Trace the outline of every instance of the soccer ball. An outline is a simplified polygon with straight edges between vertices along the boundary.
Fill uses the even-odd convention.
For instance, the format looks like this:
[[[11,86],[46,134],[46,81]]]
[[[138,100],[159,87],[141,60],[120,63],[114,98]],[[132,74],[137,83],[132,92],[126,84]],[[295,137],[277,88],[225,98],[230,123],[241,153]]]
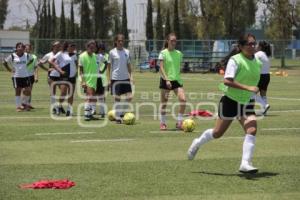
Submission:
[[[185,133],[186,132],[193,132],[196,126],[196,124],[194,120],[192,119],[187,119],[183,121],[182,127]]]
[[[123,123],[127,125],[133,125],[135,122],[135,115],[132,113],[126,113],[123,118]]]
[[[110,110],[107,115],[109,120],[112,121],[116,120],[116,111],[114,110]]]

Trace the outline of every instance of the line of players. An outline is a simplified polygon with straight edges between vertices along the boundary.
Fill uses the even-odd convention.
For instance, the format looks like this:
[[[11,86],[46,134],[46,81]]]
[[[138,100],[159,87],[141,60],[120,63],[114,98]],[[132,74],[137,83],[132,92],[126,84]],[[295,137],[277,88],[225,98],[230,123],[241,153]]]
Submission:
[[[101,117],[105,117],[105,94],[106,88],[111,88],[111,93],[114,97],[116,105],[124,98],[126,102],[130,102],[132,98],[132,90],[131,85],[133,81],[131,70],[130,54],[128,50],[124,48],[124,36],[120,34],[115,37],[114,44],[115,47],[107,54],[104,43],[98,43],[93,40],[89,41],[86,45],[86,50],[80,54],[78,59],[76,52],[76,44],[69,42],[62,43],[58,41],[53,42],[51,46],[51,52],[47,53],[43,58],[38,61],[37,56],[31,53],[33,47],[29,44],[25,45],[22,43],[16,43],[16,51],[4,59],[3,65],[12,75],[13,86],[15,89],[15,94],[16,108],[17,112],[28,111],[35,108],[31,104],[31,95],[34,83],[38,82],[38,69],[41,68],[48,72],[48,83],[50,87],[50,101],[53,114],[59,115],[64,114],[69,117],[74,113],[72,108],[77,77],[81,81],[81,85],[86,95],[85,104],[84,108],[85,112],[84,116],[87,121],[97,119],[92,116],[96,114],[96,102],[100,101],[100,113]],[[122,112],[116,112],[117,123],[121,123]],[[65,100],[68,104],[66,111],[63,106]],[[58,89],[60,91],[59,98],[56,99]],[[47,62],[49,67],[46,67]]]

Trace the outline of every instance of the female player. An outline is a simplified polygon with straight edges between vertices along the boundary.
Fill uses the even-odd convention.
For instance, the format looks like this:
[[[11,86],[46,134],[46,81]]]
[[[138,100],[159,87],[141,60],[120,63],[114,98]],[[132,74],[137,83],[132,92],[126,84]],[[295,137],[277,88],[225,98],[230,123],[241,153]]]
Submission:
[[[48,83],[50,87],[50,102],[53,114],[56,114],[57,109],[55,105],[56,101],[56,88],[57,86],[56,81],[57,83],[60,79],[60,75],[49,63],[49,68],[44,67],[44,64],[48,63],[49,59],[50,60],[60,51],[61,47],[61,43],[58,41],[54,41],[51,46],[51,52],[48,53],[39,61],[38,66],[47,71],[48,71]],[[65,111],[64,110],[60,110],[61,113],[65,113]]]
[[[68,42],[64,42],[63,45],[62,51],[58,52],[53,58],[49,60],[49,64],[54,67],[56,71],[60,72],[60,81],[59,86],[61,91],[61,95],[59,101],[59,105],[56,111],[56,115],[60,115],[61,111],[64,110],[62,104],[64,101],[67,95],[69,95],[68,102],[68,106],[66,114],[66,116],[68,116],[72,115],[73,94],[76,81],[76,63],[74,63],[74,59],[72,59],[73,54],[75,50],[75,46],[71,44]]]
[[[28,107],[31,109],[34,109],[31,104],[32,94],[33,85],[38,82],[38,76],[37,61],[37,57],[34,53],[33,55],[32,52],[33,48],[31,44],[26,44],[25,47],[25,51],[26,53],[31,55],[32,57],[32,61],[27,67],[30,78],[30,95]],[[24,102],[22,105],[25,106]]]
[[[97,57],[95,53],[96,49],[96,42],[92,40],[93,41],[89,41],[86,45],[86,51],[81,54],[79,58],[79,65],[81,80],[81,84],[84,89],[86,93],[86,101],[84,109],[85,111],[84,115],[85,117],[85,121],[95,120],[98,118],[93,117],[92,110],[93,105],[97,102],[96,101],[95,93],[97,89],[97,82],[98,70],[99,70],[97,62]]]
[[[168,98],[170,91],[174,91],[177,96],[180,103],[179,111],[176,126],[177,129],[182,129],[183,114],[185,110],[186,104],[186,100],[185,93],[183,87],[183,82],[180,75],[180,71],[183,55],[181,52],[175,49],[176,45],[176,36],[173,32],[167,36],[165,44],[165,49],[160,52],[159,56],[161,77],[160,80],[161,97],[160,120],[160,130],[167,130],[166,119],[166,112],[165,110],[167,106]]]
[[[114,38],[115,48],[109,52],[109,63],[107,69],[107,78],[110,84],[111,88],[111,93],[114,97],[115,106],[116,112],[116,123],[123,123],[121,118],[122,114],[120,103],[122,96],[125,96],[125,101],[128,103],[132,101],[132,89],[131,84],[133,84],[133,80],[129,50],[124,48],[124,35],[119,34]],[[124,111],[128,109],[124,107],[122,110]]]
[[[249,103],[251,96],[259,90],[257,86],[260,76],[260,72],[262,63],[254,57],[256,42],[255,37],[251,34],[246,34],[241,36],[238,43],[241,53],[231,57],[227,65],[224,77],[224,83],[227,87],[225,94],[220,100],[218,113],[219,117],[214,128],[206,130],[199,138],[194,139],[188,151],[188,157],[191,161],[195,156],[199,148],[204,144],[210,141],[210,140],[220,138],[226,131],[236,116],[237,120],[238,119],[246,134],[243,145],[243,152],[242,159],[239,171],[243,173],[255,173],[259,170],[252,166],[251,162],[254,149],[255,146],[257,125],[256,118],[254,111],[254,105]]]
[[[262,114],[265,115],[269,109],[271,107],[270,106],[267,101],[267,91],[270,80],[270,62],[269,58],[271,55],[271,49],[270,44],[265,41],[260,41],[258,44],[257,48],[257,52],[255,53],[255,57],[261,61],[263,65],[262,66],[260,78],[260,80],[258,84],[259,92],[259,96],[257,93],[255,100],[261,104],[264,110],[263,110]]]
[[[106,112],[105,109],[105,92],[107,85],[107,71],[108,55],[105,51],[105,46],[104,44],[99,42],[98,44],[97,42],[97,62],[99,66],[99,70],[97,82],[97,88],[96,92],[97,100],[99,101],[100,105],[100,113],[99,113],[103,119],[104,117]],[[93,109],[93,114],[96,114],[96,105],[93,106],[95,106]]]
[[[30,54],[25,53],[25,47],[23,43],[17,43],[16,45],[16,49],[15,53],[13,53],[6,58],[3,63],[4,67],[10,72],[12,73],[12,76],[13,86],[15,89],[15,93],[16,111],[19,112],[25,110],[29,111],[31,109],[27,106],[29,105],[30,93],[30,86],[31,88],[29,72],[27,67],[32,63],[32,58]],[[25,106],[22,106],[22,102],[21,95],[23,92],[23,102]]]

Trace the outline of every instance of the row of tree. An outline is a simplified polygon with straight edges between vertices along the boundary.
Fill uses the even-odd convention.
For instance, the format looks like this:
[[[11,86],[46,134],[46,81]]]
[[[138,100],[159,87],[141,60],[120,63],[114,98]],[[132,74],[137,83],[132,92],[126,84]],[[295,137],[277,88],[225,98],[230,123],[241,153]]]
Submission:
[[[261,27],[265,32],[266,36],[272,39],[290,39],[295,28],[294,34],[300,34],[300,1],[274,0],[193,0],[148,0],[146,27],[147,39],[161,39],[171,31],[176,33],[179,38],[184,39],[208,39],[225,38],[229,39],[238,37],[240,33],[244,32],[249,28],[255,28],[256,22],[256,14],[258,9],[257,5],[265,7],[260,21]],[[153,17],[153,13],[157,13],[157,18]]]
[[[69,39],[78,38],[86,39],[93,38],[100,38],[104,39],[108,38],[111,33],[123,32],[126,38],[128,38],[128,36],[126,6],[126,0],[123,0],[122,16],[121,13],[120,6],[117,0],[110,1],[102,0],[71,0],[71,5],[69,10],[65,10],[64,0],[61,3],[61,13],[60,18],[56,16],[55,0],[52,0],[52,7],[50,8],[50,0],[43,0],[43,2],[40,11],[36,9],[37,15],[36,23],[32,29],[32,36],[42,38],[71,38]],[[78,5],[80,17],[80,24],[75,22],[74,13],[75,13],[74,6]],[[38,8],[39,2],[33,2],[29,0],[33,8]],[[67,16],[71,16],[67,19],[65,12],[71,12]]]
[[[261,27],[270,39],[290,39],[292,34],[300,36],[300,1],[294,0],[289,1],[285,0],[178,0],[148,0],[146,26],[146,35],[147,39],[155,39],[162,40],[169,32],[175,32],[180,39],[197,39],[236,38],[248,28],[253,28],[256,24],[257,5],[265,6],[260,21]],[[126,38],[128,38],[126,0],[122,1],[122,10],[118,0],[62,0],[60,17],[56,16],[56,9],[55,0],[25,0],[25,5],[32,10],[33,10],[36,16],[36,21],[35,25],[31,27],[32,36],[42,38],[97,38],[108,39],[113,35],[120,32],[124,33]],[[0,0],[0,29],[2,29],[7,15],[8,0]],[[78,13],[80,17],[80,22],[76,23],[74,17]],[[72,4],[69,6],[65,6],[66,1]]]

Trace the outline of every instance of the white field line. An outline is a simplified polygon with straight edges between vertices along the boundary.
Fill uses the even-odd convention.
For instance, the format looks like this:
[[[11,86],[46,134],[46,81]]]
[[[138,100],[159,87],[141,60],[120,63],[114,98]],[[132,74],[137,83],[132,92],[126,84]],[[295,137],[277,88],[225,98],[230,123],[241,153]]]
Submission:
[[[54,132],[52,133],[37,133],[34,135],[38,136],[42,136],[57,135],[85,135],[90,134],[94,134],[97,132],[56,132],[56,133]]]
[[[103,140],[99,139],[98,140],[96,139],[92,140],[73,140],[69,142],[74,143],[95,143],[99,142],[97,143],[106,142],[123,142],[134,141],[137,139],[101,139]]]
[[[149,131],[149,133],[163,133],[161,134],[168,133],[185,133],[182,131],[177,131],[173,130],[175,131]]]
[[[292,130],[300,130],[300,128],[263,128],[260,130],[265,131],[277,131]]]

